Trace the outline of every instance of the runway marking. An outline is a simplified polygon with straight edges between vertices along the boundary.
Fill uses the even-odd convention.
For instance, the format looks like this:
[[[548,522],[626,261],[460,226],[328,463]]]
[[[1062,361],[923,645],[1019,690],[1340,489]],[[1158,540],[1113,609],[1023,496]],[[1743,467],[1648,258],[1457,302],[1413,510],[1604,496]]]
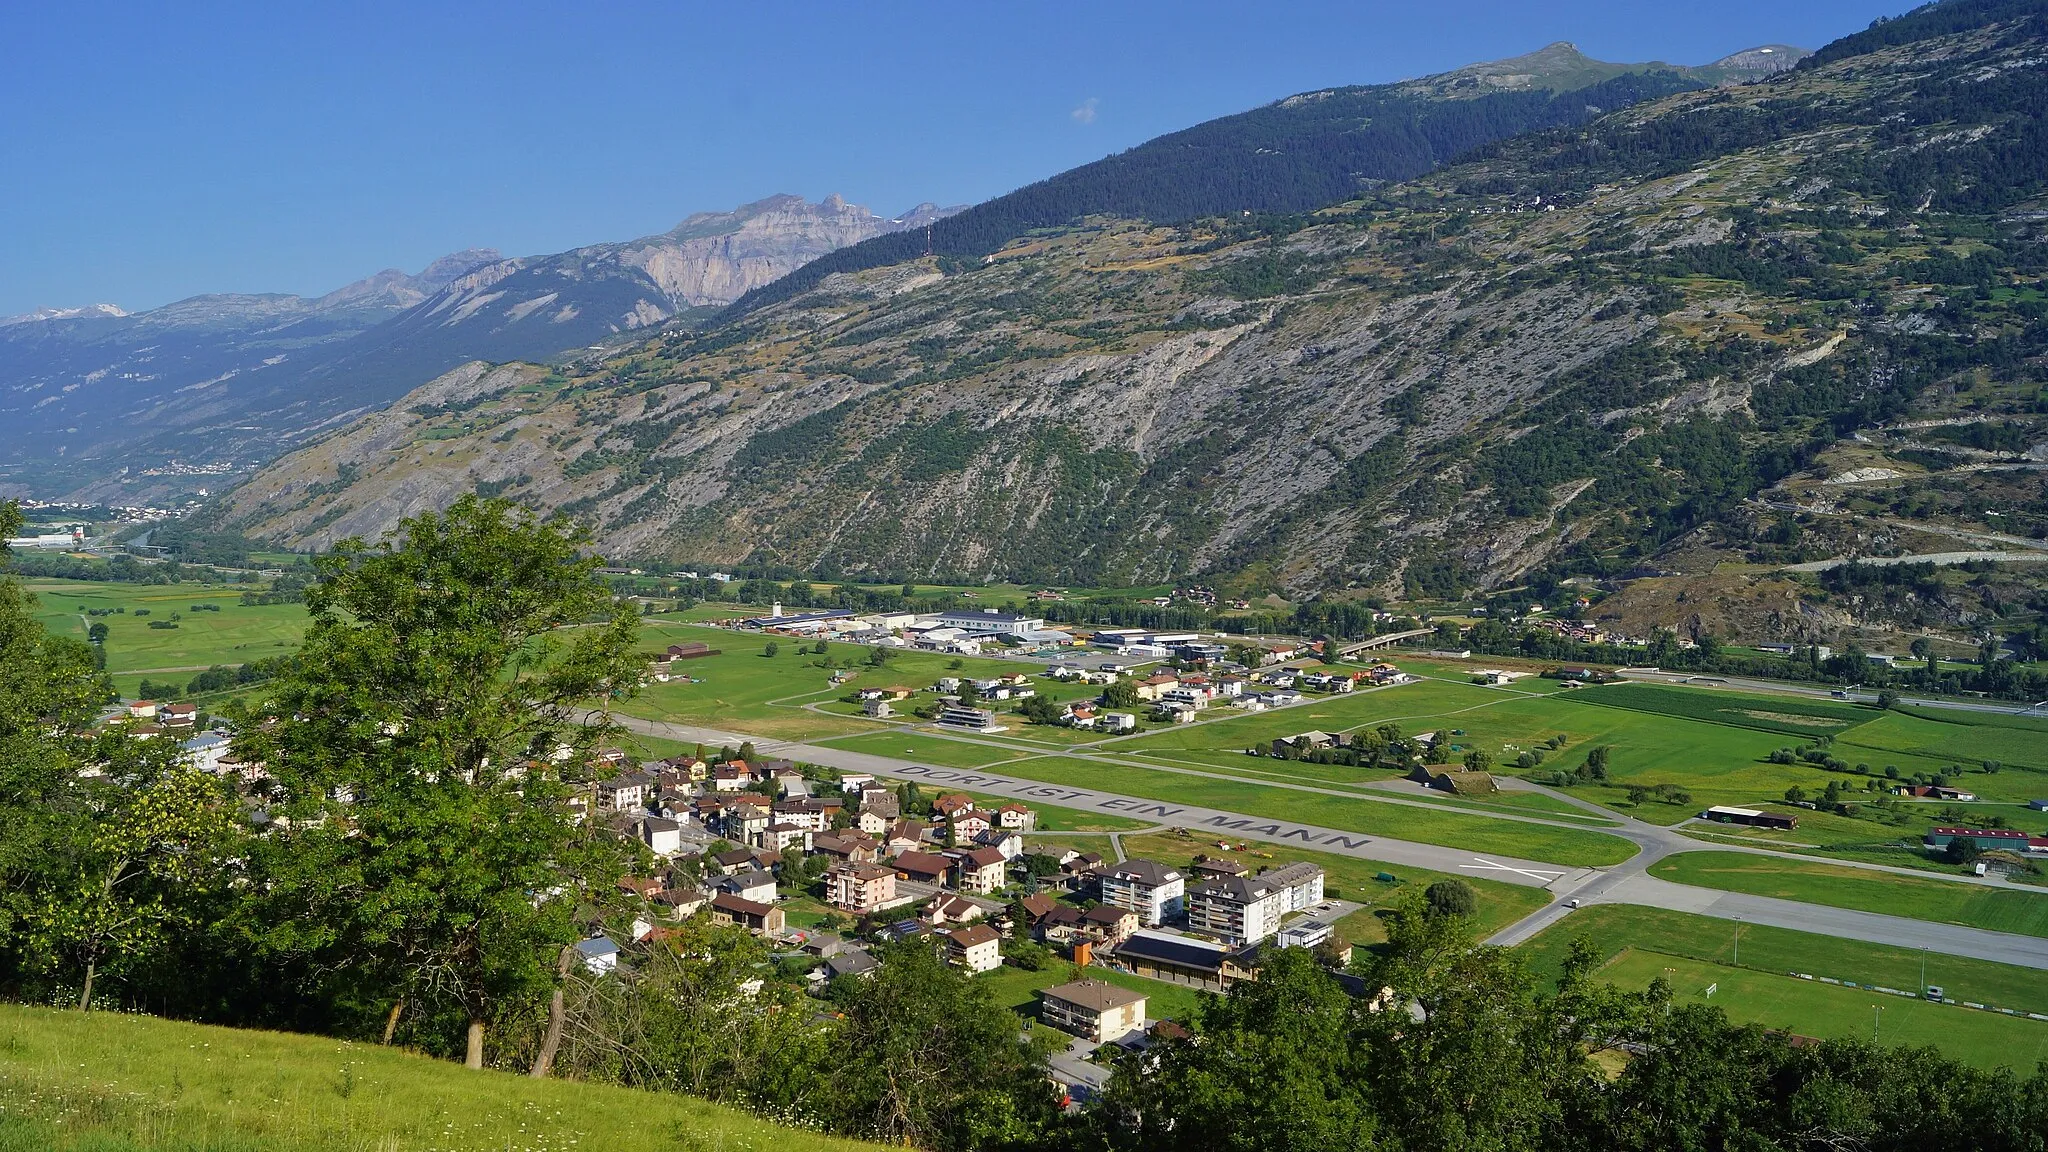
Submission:
[[[1526,869],[1502,864],[1479,857],[1473,857],[1478,863],[1459,866],[1465,869],[1504,871],[1522,875],[1546,884],[1552,882],[1566,875],[1568,870],[1550,871]]]

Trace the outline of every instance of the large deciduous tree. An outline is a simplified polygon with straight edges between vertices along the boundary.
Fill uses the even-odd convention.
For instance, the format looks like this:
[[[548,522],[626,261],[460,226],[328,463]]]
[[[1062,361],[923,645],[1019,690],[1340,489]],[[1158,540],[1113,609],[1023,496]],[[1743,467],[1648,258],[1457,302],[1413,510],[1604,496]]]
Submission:
[[[636,690],[642,669],[635,653],[637,613],[599,581],[598,565],[569,524],[471,495],[443,513],[410,518],[377,546],[347,540],[316,563],[317,581],[304,593],[312,620],[301,654],[237,741],[241,756],[265,763],[278,788],[278,829],[266,839],[266,868],[273,895],[257,929],[268,942],[386,982],[393,1015],[413,1001],[456,1014],[466,1026],[466,1063],[482,1067],[487,1022],[517,1015],[560,981],[558,957],[575,939],[578,902],[609,890],[624,851],[616,837],[581,823],[569,805],[597,747],[615,731],[605,705]]]
[[[180,746],[167,739],[138,739],[116,730],[96,742],[93,773],[75,782],[74,818],[45,844],[52,853],[36,885],[26,919],[29,939],[45,964],[74,971],[80,979],[79,1008],[90,1010],[96,981],[103,969],[117,971],[163,945],[171,931],[194,927],[196,900],[226,879],[226,863],[239,842],[239,809],[221,781],[185,763]]]
[[[29,930],[34,912],[45,904],[51,889],[70,883],[72,850],[91,833],[92,814],[77,777],[86,743],[84,735],[99,704],[112,696],[104,676],[97,671],[89,644],[52,635],[32,613],[34,600],[16,580],[0,573],[0,964],[11,979],[30,956]],[[17,533],[23,522],[16,505],[0,503],[0,540]],[[0,564],[7,558],[0,545]]]

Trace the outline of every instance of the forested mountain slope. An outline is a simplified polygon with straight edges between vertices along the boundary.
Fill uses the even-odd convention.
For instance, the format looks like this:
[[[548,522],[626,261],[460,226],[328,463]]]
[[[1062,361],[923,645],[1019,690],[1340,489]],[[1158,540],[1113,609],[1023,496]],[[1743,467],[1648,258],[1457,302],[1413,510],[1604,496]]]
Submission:
[[[1941,24],[1899,22],[1857,49],[1754,85],[1679,93],[1574,127],[1517,138],[1458,166],[1308,215],[1198,220],[1174,228],[1111,218],[1033,235],[959,271],[925,259],[843,275],[712,332],[663,335],[583,376],[468,369],[369,423],[267,469],[216,511],[218,521],[301,545],[372,532],[478,484],[588,518],[617,556],[729,563],[758,558],[831,572],[1107,583],[1206,573],[1293,590],[1353,586],[1445,594],[1502,583],[1530,571],[1642,572],[1687,549],[1770,560],[1798,547],[1774,503],[1845,498],[1898,501],[1896,518],[1966,515],[1931,493],[1966,469],[1970,485],[2008,485],[1995,510],[2020,534],[2048,532],[2039,474],[2048,301],[2042,287],[2048,38],[2036,6],[1944,4]],[[1900,431],[1932,419],[1951,432]]]

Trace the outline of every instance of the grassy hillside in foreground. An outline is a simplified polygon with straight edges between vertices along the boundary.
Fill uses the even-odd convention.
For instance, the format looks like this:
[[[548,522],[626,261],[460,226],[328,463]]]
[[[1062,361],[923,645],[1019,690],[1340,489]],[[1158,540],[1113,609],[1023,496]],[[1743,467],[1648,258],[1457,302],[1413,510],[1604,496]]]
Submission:
[[[92,1014],[5,1005],[0,1015],[0,1151],[57,1149],[99,1152],[200,1148],[214,1152],[404,1150],[566,1152],[570,1148],[628,1152],[704,1149],[804,1152],[855,1149],[869,1146],[779,1126],[689,1097],[562,1081],[535,1081],[505,1072],[479,1072],[397,1051],[311,1036],[228,1029],[116,1014]]]

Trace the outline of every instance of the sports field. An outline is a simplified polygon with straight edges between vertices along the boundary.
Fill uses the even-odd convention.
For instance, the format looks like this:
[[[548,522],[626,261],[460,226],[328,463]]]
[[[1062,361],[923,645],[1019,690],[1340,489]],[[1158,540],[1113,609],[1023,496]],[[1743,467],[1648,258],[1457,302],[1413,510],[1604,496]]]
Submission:
[[[1653,876],[1691,885],[2011,933],[2048,937],[2048,893],[1841,867],[1820,862],[1726,852],[1684,852],[1659,861],[1648,869]]]

